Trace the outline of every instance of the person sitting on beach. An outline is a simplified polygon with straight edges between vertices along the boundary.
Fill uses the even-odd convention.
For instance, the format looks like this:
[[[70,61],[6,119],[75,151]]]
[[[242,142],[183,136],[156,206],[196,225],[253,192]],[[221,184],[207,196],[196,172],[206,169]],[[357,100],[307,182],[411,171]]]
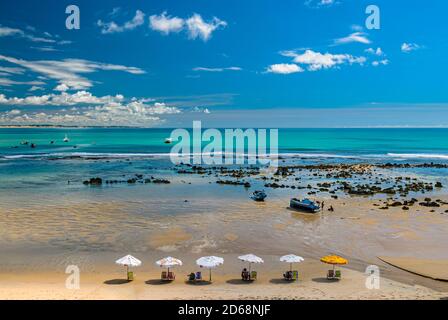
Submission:
[[[248,280],[249,275],[246,268],[245,267],[242,271],[241,276],[243,281],[244,280]]]
[[[333,206],[331,204],[328,210],[328,211],[333,212],[334,210]]]
[[[283,276],[284,276],[284,278],[288,280],[292,279],[292,272],[290,271],[286,271]]]

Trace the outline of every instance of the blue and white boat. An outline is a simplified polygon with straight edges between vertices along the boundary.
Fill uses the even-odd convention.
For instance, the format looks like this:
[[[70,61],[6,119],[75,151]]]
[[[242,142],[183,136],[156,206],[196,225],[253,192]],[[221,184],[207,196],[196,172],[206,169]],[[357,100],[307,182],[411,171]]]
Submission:
[[[296,198],[292,198],[290,201],[290,207],[296,209],[305,211],[313,213],[316,213],[320,211],[320,206],[315,203],[315,202],[311,200],[306,198],[302,200],[300,200]]]
[[[254,191],[251,197],[254,201],[260,201],[260,202],[264,201],[264,200],[267,196],[265,192],[263,191],[255,190],[257,191]]]

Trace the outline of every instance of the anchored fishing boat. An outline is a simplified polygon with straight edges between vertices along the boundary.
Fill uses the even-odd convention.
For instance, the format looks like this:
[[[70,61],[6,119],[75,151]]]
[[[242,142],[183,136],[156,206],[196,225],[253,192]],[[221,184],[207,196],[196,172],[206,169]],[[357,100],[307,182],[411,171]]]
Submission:
[[[63,142],[69,142],[70,141],[67,135],[66,134],[63,140]]]
[[[315,203],[315,202],[311,200],[306,198],[302,200],[300,200],[296,198],[292,198],[290,201],[290,207],[296,209],[305,211],[313,213],[316,213],[320,211],[320,206]]]
[[[255,201],[264,201],[264,200],[267,196],[265,192],[264,191],[256,190],[256,192],[255,190],[251,196],[251,200],[252,199]]]

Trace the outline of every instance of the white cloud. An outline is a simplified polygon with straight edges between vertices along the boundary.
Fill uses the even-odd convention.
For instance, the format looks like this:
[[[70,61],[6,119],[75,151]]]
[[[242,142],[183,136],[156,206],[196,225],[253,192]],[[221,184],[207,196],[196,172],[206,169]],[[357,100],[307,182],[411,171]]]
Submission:
[[[12,36],[21,37],[29,40],[33,42],[54,43],[56,43],[56,40],[50,38],[51,36],[50,34],[45,32],[43,37],[27,33],[20,29],[1,26],[0,27],[0,37],[5,37]],[[36,29],[34,28],[27,28],[35,33]]]
[[[144,24],[144,19],[145,15],[142,11],[138,10],[137,9],[135,15],[132,20],[126,22],[122,25],[118,25],[117,23],[113,21],[109,22],[104,22],[101,20],[97,20],[97,25],[102,28],[101,31],[103,34],[118,33],[132,30]]]
[[[101,70],[104,71],[120,71],[133,74],[141,74],[146,73],[142,69],[120,65],[109,64],[80,59],[48,60],[29,61],[6,56],[0,55],[0,59],[27,69],[40,74],[52,79],[58,80],[60,84],[65,84],[71,89],[80,90],[89,88],[93,86],[92,81],[91,81],[80,74],[93,73]]]
[[[376,67],[382,65],[387,65],[389,64],[389,60],[388,59],[384,59],[382,60],[374,61],[373,60],[372,65]]]
[[[210,21],[206,22],[202,19],[201,15],[195,13],[191,17],[186,20],[186,24],[188,31],[189,37],[192,39],[200,38],[204,41],[209,40],[211,36],[214,31],[221,27],[226,27],[227,23],[215,17]]]
[[[44,90],[44,88],[40,86],[33,86],[29,89],[28,90],[28,91],[32,91],[31,92],[40,90]]]
[[[217,67],[213,68],[207,67],[196,67],[191,70],[195,71],[214,72],[233,71],[240,71],[243,69],[239,67],[231,66],[233,67]]]
[[[0,66],[0,72],[2,72],[12,74],[23,74],[25,71],[25,69],[16,67],[4,67]]]
[[[0,113],[0,124],[17,125],[43,124],[60,125],[101,126],[151,126],[156,125],[164,121],[161,116],[181,113],[180,109],[158,102],[147,103],[150,99],[126,99],[121,95],[97,97],[86,91],[80,91],[74,94],[69,94],[64,92],[58,95],[54,94],[21,98],[7,98],[4,94],[0,94],[0,104],[7,105],[28,105],[41,106],[37,110],[13,112],[11,111]],[[42,106],[72,106],[71,108],[42,110]]]
[[[288,74],[302,72],[304,71],[303,68],[302,68],[296,64],[289,64],[284,63],[280,64],[275,64],[271,65],[267,68],[267,72],[271,73],[284,74]]]
[[[385,55],[381,48],[379,47],[375,49],[373,48],[369,48],[365,50],[365,52],[373,55],[379,56],[383,56]]]
[[[280,53],[284,56],[292,57],[294,62],[300,65],[307,65],[307,69],[310,71],[315,71],[323,69],[327,69],[339,66],[345,64],[362,64],[366,62],[366,58],[362,56],[358,57],[347,54],[333,54],[327,53],[323,54],[312,50],[307,50],[300,54],[294,51],[284,51]]]
[[[209,109],[205,107],[206,108],[195,106],[192,110],[192,112],[202,113],[209,114],[211,113]]]
[[[24,32],[23,31],[19,29],[6,27],[1,27],[0,25],[0,37],[13,36],[23,36]]]
[[[331,6],[337,2],[334,0],[306,0],[304,4],[312,8],[327,7]]]
[[[41,85],[45,84],[44,82],[40,81],[15,81],[10,79],[4,78],[0,78],[0,87],[3,86],[22,85]]]
[[[69,86],[68,86],[64,83],[57,85],[54,89],[55,91],[59,91],[64,92],[70,89]]]
[[[358,43],[369,44],[372,42],[367,38],[367,36],[365,33],[361,32],[355,32],[345,37],[333,40],[336,45],[351,43],[356,42]]]
[[[150,19],[150,27],[152,30],[161,32],[163,34],[167,35],[172,32],[180,32],[184,27],[185,22],[182,18],[176,17],[167,16],[167,12],[163,12],[162,14],[158,15],[151,15],[149,19]]]
[[[403,43],[401,46],[401,51],[405,53],[409,53],[409,52],[417,50],[421,48],[421,46],[415,43]]]

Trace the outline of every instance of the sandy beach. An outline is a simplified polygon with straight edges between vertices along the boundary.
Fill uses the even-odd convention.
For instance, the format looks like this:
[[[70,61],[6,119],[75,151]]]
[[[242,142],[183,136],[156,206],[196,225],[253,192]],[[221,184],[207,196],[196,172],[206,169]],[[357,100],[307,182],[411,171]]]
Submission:
[[[199,214],[192,224],[183,216],[160,217],[154,221],[132,216],[126,217],[120,204],[86,204],[64,208],[58,205],[41,208],[29,208],[29,219],[21,222],[14,220],[12,215],[2,215],[2,239],[9,239],[9,245],[3,244],[0,277],[0,299],[439,299],[448,297],[448,282],[435,280],[428,277],[438,270],[444,270],[448,264],[443,248],[446,232],[445,215],[416,207],[406,211],[399,208],[390,208],[385,215],[373,205],[382,200],[354,199],[326,200],[335,208],[335,212],[325,212],[315,217],[289,210],[283,200],[272,200],[264,204],[246,204],[239,202],[224,206],[222,210],[209,215]],[[194,263],[197,258],[205,255],[217,255],[225,258],[224,265],[213,270],[213,284],[192,285],[185,282],[187,273],[200,270]],[[248,266],[237,260],[237,256],[251,252],[263,257],[265,264],[255,266],[260,278],[254,283],[244,283],[239,280],[241,269]],[[319,257],[330,253],[339,254],[349,259],[350,263],[342,268],[343,280],[336,282],[325,280],[326,271],[332,267],[319,262]],[[181,258],[185,265],[175,269],[177,280],[171,283],[160,283],[160,268],[155,265],[155,261],[169,255]],[[294,253],[305,256],[305,262],[293,266],[300,271],[299,282],[287,283],[281,277],[289,266],[278,261],[280,255]],[[114,260],[130,252],[143,261],[143,266],[135,268],[136,280],[129,283],[123,280],[126,274],[123,268],[114,264]],[[63,273],[68,265],[77,265],[80,270],[80,290],[71,290],[64,287],[68,274]],[[365,268],[370,265],[377,265],[380,269],[380,289],[367,290]],[[398,269],[377,257],[386,256],[396,263],[402,263]],[[55,217],[61,212],[74,212],[59,222]],[[391,258],[409,257],[404,261],[395,261]],[[433,257],[433,264],[423,258]],[[39,221],[32,220],[38,211]],[[30,239],[35,240],[25,247]],[[201,270],[207,276],[207,270]]]
[[[118,267],[112,267],[103,272],[89,272],[81,273],[80,290],[70,290],[65,287],[66,274],[59,272],[50,273],[44,272],[2,273],[0,277],[1,284],[0,295],[1,299],[154,299],[158,300],[175,299],[287,299],[291,300],[302,299],[443,299],[448,298],[448,291],[443,292],[415,284],[405,284],[385,278],[381,278],[380,289],[367,289],[365,285],[366,275],[358,271],[342,268],[343,277],[341,281],[327,281],[325,277],[327,267],[318,261],[310,260],[301,264],[299,268],[300,274],[298,282],[285,282],[281,276],[284,265],[275,262],[275,257],[265,257],[271,266],[256,266],[260,278],[254,283],[242,282],[238,276],[243,263],[232,262],[232,257],[236,262],[236,257],[225,256],[226,265],[213,271],[213,283],[191,284],[185,282],[185,274],[196,268],[181,267],[175,269],[177,279],[170,283],[159,281],[160,274],[155,265],[145,265],[135,270],[136,278],[133,282],[128,282],[124,279],[125,273]],[[194,261],[186,261],[188,265],[194,266]],[[272,271],[273,265],[277,268],[277,272]]]

